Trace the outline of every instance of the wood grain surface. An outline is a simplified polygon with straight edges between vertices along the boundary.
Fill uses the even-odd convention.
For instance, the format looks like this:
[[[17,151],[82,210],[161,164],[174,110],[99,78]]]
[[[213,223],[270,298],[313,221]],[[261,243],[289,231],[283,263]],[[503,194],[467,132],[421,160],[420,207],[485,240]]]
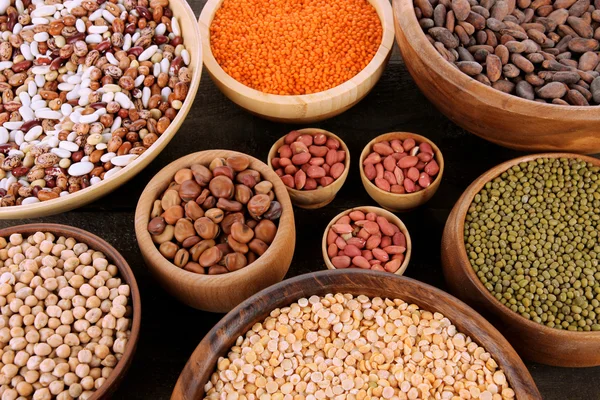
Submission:
[[[307,126],[273,123],[253,116],[234,104],[219,91],[205,71],[193,106],[177,135],[150,165],[133,179],[107,197],[79,209],[59,215],[31,220],[0,221],[0,228],[28,222],[54,222],[72,225],[85,229],[104,238],[125,256],[136,276],[143,301],[142,327],[137,351],[128,374],[114,398],[120,400],[158,400],[169,399],[179,375],[190,356],[205,334],[221,319],[222,315],[202,312],[183,305],[164,291],[146,268],[137,244],[134,229],[134,211],[140,195],[151,178],[172,161],[193,152],[214,148],[234,149],[254,156],[265,162],[271,145],[291,129],[318,127],[331,131],[344,139],[353,157],[348,179],[332,203],[318,210],[295,209],[297,243],[292,264],[286,277],[325,269],[321,246],[322,232],[333,217],[348,208],[364,205],[377,205],[362,187],[357,160],[362,149],[370,140],[383,133],[395,131],[408,131],[424,135],[436,143],[444,154],[446,169],[439,190],[427,204],[413,211],[400,215],[410,232],[413,243],[413,254],[405,275],[446,290],[440,260],[440,245],[443,228],[451,208],[471,182],[491,167],[525,153],[502,148],[464,131],[441,114],[422,94],[409,74],[395,46],[388,66],[372,92],[351,110],[321,123]],[[600,368],[558,368],[525,362],[545,400],[600,400]],[[206,0],[190,0],[191,5],[197,17]]]

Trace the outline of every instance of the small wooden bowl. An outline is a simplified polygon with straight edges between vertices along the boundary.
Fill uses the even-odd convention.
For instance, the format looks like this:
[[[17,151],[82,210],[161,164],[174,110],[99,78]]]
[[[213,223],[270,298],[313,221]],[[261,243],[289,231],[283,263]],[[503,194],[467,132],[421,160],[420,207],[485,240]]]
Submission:
[[[412,250],[412,243],[410,235],[404,223],[397,216],[390,212],[381,208],[370,206],[360,206],[344,211],[333,218],[325,229],[322,241],[322,252],[325,263],[328,269],[332,270],[336,270],[336,269],[331,262],[327,252],[327,235],[332,226],[337,220],[353,211],[358,210],[364,212],[364,213],[373,212],[378,215],[384,217],[390,222],[398,226],[401,232],[405,235],[407,244],[404,261],[398,270],[394,274],[399,275],[403,275],[409,263]],[[344,270],[349,271],[349,268]]]
[[[393,0],[396,36],[404,63],[418,86],[428,99],[443,113],[455,123],[470,132],[485,139],[502,146],[523,151],[562,151],[591,154],[600,152],[600,138],[597,127],[600,120],[600,107],[592,106],[564,106],[534,102],[501,92],[485,85],[461,72],[442,57],[427,39],[415,15],[413,0]]]
[[[449,216],[443,234],[441,251],[444,276],[452,292],[481,312],[492,317],[492,321],[524,358],[544,364],[565,367],[587,367],[600,365],[600,332],[577,332],[554,329],[527,319],[499,302],[485,287],[478,278],[469,261],[464,244],[464,220],[473,199],[486,183],[494,179],[513,166],[525,162],[540,158],[578,158],[600,167],[600,160],[590,157],[566,153],[548,153],[524,156],[508,161],[489,170],[474,181],[466,190],[457,202]]]
[[[343,185],[348,175],[350,166],[350,154],[347,146],[341,138],[330,132],[325,130],[314,128],[305,128],[297,131],[305,134],[314,135],[321,133],[336,139],[340,142],[341,149],[346,152],[345,169],[342,175],[330,185],[326,187],[322,187],[312,190],[297,190],[286,186],[293,204],[301,208],[308,209],[316,209],[324,207],[333,201],[337,193]],[[271,160],[277,156],[277,151],[284,143],[285,136],[277,141],[270,149],[267,161],[268,166],[273,169]]]
[[[167,292],[189,306],[211,312],[227,312],[244,300],[264,288],[281,281],[287,272],[292,260],[295,244],[295,226],[292,205],[284,185],[274,171],[258,159],[238,152],[226,150],[209,150],[190,154],[175,161],[166,166],[148,183],[139,200],[135,215],[135,228],[137,240],[143,257],[149,269]],[[207,165],[214,159],[220,157],[226,158],[235,155],[243,155],[251,159],[250,168],[260,172],[263,178],[271,182],[277,199],[282,205],[282,214],[279,220],[277,233],[274,240],[265,253],[250,265],[237,271],[221,275],[203,275],[190,272],[177,267],[161,255],[147,230],[150,214],[154,201],[162,195],[178,170],[196,163]]]
[[[96,400],[109,398],[115,391],[123,380],[132,362],[139,337],[141,320],[141,305],[140,294],[134,274],[124,257],[111,245],[99,237],[87,231],[67,225],[44,223],[21,225],[0,229],[0,237],[8,238],[11,234],[18,233],[28,236],[40,231],[47,232],[60,236],[71,237],[95,250],[102,252],[110,262],[118,268],[121,278],[130,286],[133,315],[131,326],[131,333],[124,354],[106,381],[88,400]]]
[[[406,277],[392,276],[388,273],[357,270],[336,270],[305,274],[279,283],[264,290],[247,300],[223,318],[202,340],[188,361],[178,380],[171,397],[172,400],[196,399],[204,398],[204,386],[214,371],[219,357],[226,355],[238,338],[243,335],[256,323],[263,321],[273,309],[285,307],[301,298],[308,298],[313,295],[323,296],[329,293],[346,293],[376,297],[398,298],[417,305],[428,311],[441,313],[455,325],[459,331],[468,335],[487,350],[503,370],[518,400],[540,400],[541,396],[530,374],[513,348],[493,326],[468,306],[454,297],[436,288]]]
[[[177,115],[170,125],[154,144],[141,155],[127,166],[108,179],[87,188],[57,199],[26,205],[0,208],[0,219],[18,219],[42,217],[65,212],[88,204],[112,192],[135,176],[157,157],[175,135],[183,123],[191,108],[200,84],[202,69],[202,47],[200,43],[200,32],[193,12],[186,0],[171,0],[169,4],[175,16],[179,18],[184,43],[191,56],[190,66],[192,77],[187,97]]]
[[[406,132],[393,132],[381,135],[372,140],[366,145],[361,154],[359,162],[360,174],[363,185],[370,196],[374,200],[381,206],[386,209],[393,212],[400,212],[409,211],[422,205],[428,201],[437,191],[441,182],[444,169],[444,160],[441,151],[432,141],[425,137],[417,134]],[[439,172],[430,186],[418,192],[402,194],[397,194],[385,191],[379,188],[365,176],[363,162],[368,155],[372,152],[372,147],[375,143],[383,141],[390,141],[396,139],[404,140],[408,138],[413,138],[419,143],[425,142],[429,144],[434,151],[435,159],[439,166]]]
[[[394,28],[391,5],[388,0],[369,0],[375,9],[380,19],[382,26],[382,41],[376,54],[367,66],[359,73],[347,82],[328,90],[318,93],[303,95],[277,95],[264,93],[244,85],[227,74],[217,62],[212,52],[210,44],[210,26],[216,12],[224,0],[208,0],[204,7],[199,18],[200,31],[204,55],[204,63],[213,80],[219,89],[232,101],[253,114],[274,121],[290,123],[308,123],[320,121],[337,115],[347,110],[356,104],[369,93],[379,79],[388,62],[394,42]]]

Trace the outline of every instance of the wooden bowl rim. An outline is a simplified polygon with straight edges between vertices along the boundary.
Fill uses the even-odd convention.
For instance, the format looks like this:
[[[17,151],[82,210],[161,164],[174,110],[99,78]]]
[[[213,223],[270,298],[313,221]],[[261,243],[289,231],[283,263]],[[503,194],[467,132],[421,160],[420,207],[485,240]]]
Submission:
[[[345,142],[340,137],[329,131],[318,128],[303,128],[295,131],[305,133],[313,136],[318,133],[322,133],[329,137],[337,139],[340,143],[341,148],[346,152],[345,168],[343,173],[328,186],[326,187],[318,187],[312,190],[299,190],[292,188],[286,186],[286,189],[297,196],[304,196],[310,193],[310,195],[323,193],[334,184],[340,183],[340,188],[342,187],[348,175],[350,167],[350,152]],[[269,151],[267,161],[267,166],[274,171],[271,161],[274,157],[278,149],[283,145],[286,134],[277,140],[273,145]]]
[[[329,223],[325,229],[322,240],[322,252],[325,263],[328,269],[333,270],[338,270],[333,265],[327,253],[327,237],[328,233],[335,221],[351,212],[356,210],[364,212],[373,212],[380,216],[384,217],[390,222],[396,225],[406,237],[407,245],[404,261],[398,270],[392,274],[402,276],[408,267],[412,253],[412,241],[408,229],[401,219],[393,213],[380,207],[370,206],[357,206],[344,211],[335,216]],[[345,269],[342,271],[346,271],[349,269]],[[390,274],[390,272],[386,272],[385,273]]]
[[[79,208],[79,204],[86,204],[99,198],[111,192],[131,179],[144,169],[153,159],[157,157],[175,135],[181,126],[190,111],[200,84],[203,65],[202,48],[200,37],[200,31],[193,11],[186,0],[169,0],[173,3],[177,2],[183,8],[185,19],[195,22],[191,24],[194,31],[194,35],[199,38],[197,48],[186,47],[190,53],[196,52],[198,56],[198,63],[192,70],[192,77],[188,93],[179,112],[166,130],[151,147],[126,166],[107,179],[71,194],[46,201],[9,207],[0,207],[0,219],[34,218],[40,216],[51,215],[61,211],[52,211],[53,208],[59,209],[63,207],[69,209]],[[183,16],[176,15],[181,22]]]
[[[63,224],[47,223],[31,223],[0,229],[0,237],[7,237],[15,233],[20,233],[29,236],[38,231],[49,232],[59,236],[63,236],[72,237],[88,245],[95,250],[100,251],[105,255],[110,262],[117,266],[121,277],[130,287],[130,297],[133,304],[133,315],[131,325],[131,333],[126,345],[125,351],[123,355],[104,384],[90,397],[90,400],[96,400],[102,398],[117,387],[112,387],[115,383],[119,383],[126,373],[133,358],[139,337],[141,324],[141,301],[139,288],[133,272],[124,257],[110,244],[103,239],[92,233],[82,229]]]
[[[402,30],[408,42],[426,65],[433,70],[437,71],[443,78],[461,91],[470,93],[488,106],[498,108],[516,114],[539,118],[545,116],[551,120],[556,119],[555,112],[561,112],[560,119],[565,120],[588,120],[592,122],[596,121],[600,112],[600,108],[592,106],[568,106],[549,103],[538,103],[534,101],[521,98],[515,95],[508,94],[492,88],[461,72],[442,57],[427,39],[417,20],[414,10],[412,0],[392,0],[395,19]],[[485,92],[475,95],[473,89]],[[522,127],[525,135],[527,127]],[[411,10],[404,12],[400,10]]]
[[[214,57],[210,44],[210,26],[216,12],[224,0],[208,0],[201,12],[199,19],[204,63],[209,72],[220,82],[229,89],[249,99],[272,104],[276,106],[296,106],[300,104],[312,104],[330,100],[343,94],[354,90],[371,76],[386,62],[395,42],[395,30],[392,7],[388,0],[367,0],[371,3],[376,3],[382,7],[382,15],[378,15],[382,28],[382,38],[379,48],[367,66],[356,75],[344,83],[324,91],[305,95],[278,95],[261,92],[245,85],[236,80],[224,71]]]
[[[365,176],[363,161],[371,151],[373,145],[379,142],[386,140],[388,136],[410,136],[418,141],[428,143],[434,151],[435,159],[439,166],[439,172],[435,178],[428,187],[423,189],[423,190],[411,193],[395,193],[387,192],[381,189],[368,179],[364,179],[370,187],[380,194],[391,198],[404,199],[422,197],[424,193],[438,188],[433,185],[439,180],[441,181],[445,166],[445,162],[441,151],[435,143],[429,139],[421,135],[412,132],[396,131],[382,134],[371,140],[363,149],[360,156],[359,166],[361,176]]]
[[[276,252],[287,250],[284,237],[280,233],[279,227],[283,224],[294,223],[294,216],[291,201],[283,183],[271,168],[258,159],[247,154],[231,150],[221,149],[212,149],[192,153],[175,160],[159,171],[146,186],[139,198],[134,217],[137,241],[141,251],[145,258],[150,259],[161,268],[173,274],[173,280],[186,280],[193,277],[196,284],[205,285],[217,285],[231,277],[242,276],[258,272],[263,265],[259,260],[266,255],[263,261]],[[192,164],[198,159],[214,153],[216,157],[247,156],[251,161],[249,167],[257,171],[267,180],[272,183],[276,198],[281,203],[282,213],[278,223],[278,228],[275,238],[264,253],[249,265],[239,270],[217,275],[200,274],[188,271],[176,266],[165,258],[159,251],[147,229],[150,214],[153,202],[158,199],[149,189],[154,184],[161,183],[166,180],[171,181],[174,177],[168,170],[176,165],[178,169],[187,167]],[[159,197],[163,193],[159,191]]]
[[[512,167],[523,162],[527,162],[541,158],[574,158],[600,166],[600,160],[593,157],[571,153],[538,153],[519,157],[512,159],[493,167],[484,173],[471,183],[456,203],[454,208],[455,214],[455,224],[451,225],[450,232],[459,240],[451,245],[456,246],[459,257],[456,262],[467,276],[467,279],[475,285],[478,291],[488,303],[490,303],[501,313],[515,322],[523,325],[530,329],[540,331],[546,335],[564,339],[568,339],[576,335],[578,339],[591,339],[596,340],[600,339],[600,332],[588,331],[571,331],[553,328],[527,319],[500,302],[487,290],[474,271],[469,261],[464,242],[464,224],[467,212],[475,196],[486,183],[496,178]]]
[[[518,398],[523,387],[535,387],[535,392],[539,394],[534,381],[523,362],[512,346],[492,324],[471,307],[457,298],[433,286],[405,276],[390,277],[391,273],[366,270],[353,269],[351,270],[327,270],[307,273],[288,279],[266,288],[241,303],[224,316],[204,337],[194,351],[180,374],[170,400],[183,400],[182,394],[183,386],[183,376],[192,368],[190,364],[196,359],[206,360],[206,355],[200,353],[202,344],[210,342],[210,338],[217,338],[216,342],[206,346],[216,353],[221,352],[223,346],[223,337],[227,332],[227,327],[239,319],[255,318],[255,316],[242,311],[249,309],[256,313],[255,300],[260,297],[268,297],[279,298],[283,288],[296,284],[306,286],[316,280],[325,280],[342,276],[355,277],[362,279],[372,278],[377,279],[397,279],[416,286],[437,296],[456,303],[464,309],[460,313],[465,320],[472,320],[484,328],[488,335],[498,336],[496,340],[492,343],[503,351],[491,355],[498,360],[498,354],[506,354],[516,361],[511,365],[515,368],[521,370],[524,374],[506,374],[507,369],[505,365],[499,365],[505,371],[506,377]],[[451,320],[452,324],[456,326],[461,321]],[[474,341],[479,342],[478,338],[472,337]],[[486,351],[490,346],[485,344]],[[211,365],[212,371],[216,365]],[[246,333],[234,332],[242,335]],[[398,298],[403,298],[399,293]],[[414,302],[420,307],[419,302]],[[200,366],[205,365],[204,361]]]

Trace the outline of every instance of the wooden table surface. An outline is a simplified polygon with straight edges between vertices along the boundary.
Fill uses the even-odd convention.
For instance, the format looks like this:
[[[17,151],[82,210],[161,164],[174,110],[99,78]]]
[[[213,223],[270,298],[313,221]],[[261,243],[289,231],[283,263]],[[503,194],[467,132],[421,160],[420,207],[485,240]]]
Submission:
[[[0,228],[29,222],[51,222],[71,225],[88,230],[104,238],[122,253],[134,270],[141,292],[143,314],[140,339],[134,361],[124,382],[113,398],[130,400],[168,399],[182,368],[200,340],[222,316],[198,311],[179,303],[164,292],[146,269],[136,242],[133,220],[137,200],[146,184],[159,170],[172,161],[189,153],[213,148],[232,149],[250,154],[264,161],[272,144],[289,130],[300,127],[274,123],[252,116],[231,102],[214,86],[208,74],[204,73],[193,107],[179,132],[163,152],[137,177],[110,195],[86,207],[56,216],[32,220],[0,221]],[[364,145],[374,137],[390,131],[408,131],[418,133],[432,139],[442,150],[446,163],[446,169],[440,189],[430,202],[418,210],[400,216],[410,231],[414,246],[412,258],[405,275],[445,289],[440,260],[440,247],[442,231],[450,210],[463,191],[474,179],[494,165],[523,154],[496,146],[466,132],[452,123],[432,106],[418,90],[395,48],[391,60],[380,81],[369,95],[356,106],[343,114],[313,126],[331,131],[342,137],[350,149],[352,164],[348,179],[335,200],[323,209],[311,211],[296,209],[297,245],[288,277],[324,269],[321,251],[321,233],[332,217],[351,206],[375,205],[361,185],[357,160]],[[545,400],[585,400],[600,399],[600,367],[580,369],[550,367],[528,362],[527,366]],[[188,0],[198,16],[206,0]],[[527,134],[527,127],[523,127],[523,134]]]

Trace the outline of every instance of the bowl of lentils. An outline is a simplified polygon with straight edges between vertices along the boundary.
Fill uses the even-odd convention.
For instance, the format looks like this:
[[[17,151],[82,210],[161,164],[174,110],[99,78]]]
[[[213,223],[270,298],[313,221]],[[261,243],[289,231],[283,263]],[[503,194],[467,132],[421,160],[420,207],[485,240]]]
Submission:
[[[339,114],[356,104],[375,86],[387,64],[394,40],[394,30],[391,5],[388,0],[337,0],[333,1],[313,0],[298,2],[258,0],[209,0],[204,7],[199,20],[205,66],[218,88],[232,101],[252,113],[271,120],[292,123],[308,123],[323,120]]]
[[[452,291],[459,297],[491,317],[498,327],[524,357],[540,363],[561,366],[600,366],[600,246],[598,239],[600,204],[600,161],[595,158],[563,153],[549,153],[521,157],[496,166],[475,180],[458,200],[447,221],[442,242],[442,259],[445,277]]]
[[[0,218],[30,218],[63,212],[88,203],[112,191],[133,177],[153,160],[174,136],[190,109],[199,85],[202,65],[199,32],[192,10],[184,0],[128,0],[116,3],[85,0],[81,2],[58,1],[48,4],[27,1],[3,2],[0,8],[0,91],[2,95],[0,107]]]

